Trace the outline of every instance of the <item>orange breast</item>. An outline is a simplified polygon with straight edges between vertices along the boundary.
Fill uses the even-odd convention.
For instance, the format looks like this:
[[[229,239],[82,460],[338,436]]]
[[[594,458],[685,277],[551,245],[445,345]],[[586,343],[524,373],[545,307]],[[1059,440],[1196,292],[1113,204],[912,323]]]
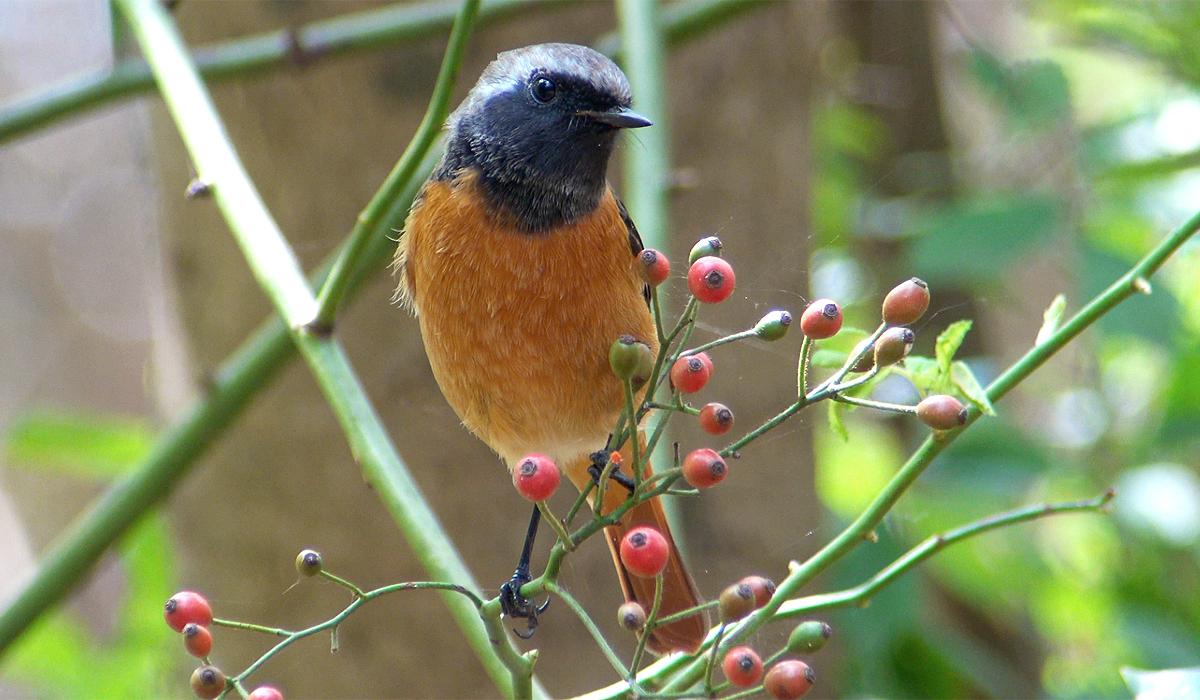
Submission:
[[[657,347],[653,322],[641,293],[643,285],[614,196],[608,191],[596,211],[579,221],[548,234],[529,235],[512,229],[485,208],[470,173],[452,182],[430,182],[408,220],[396,262],[402,271],[401,292],[416,308],[429,361],[442,391],[465,425],[511,464],[528,452],[543,452],[561,464],[602,448],[624,403],[621,387],[608,366],[608,348],[617,337],[626,333]]]

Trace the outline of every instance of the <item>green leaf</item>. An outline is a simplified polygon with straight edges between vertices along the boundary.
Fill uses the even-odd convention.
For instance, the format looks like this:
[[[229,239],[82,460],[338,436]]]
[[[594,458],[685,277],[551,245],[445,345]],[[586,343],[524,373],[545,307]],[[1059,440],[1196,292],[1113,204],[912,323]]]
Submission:
[[[972,320],[961,320],[952,324],[937,337],[935,349],[935,356],[942,375],[949,375],[951,363],[955,355],[972,326]]]
[[[55,470],[77,476],[111,478],[124,473],[147,454],[154,442],[153,432],[140,420],[113,416],[41,413],[28,415],[21,419],[7,435],[4,446],[9,462],[37,468]]]
[[[911,355],[906,357],[902,365],[894,366],[892,370],[906,377],[923,396],[933,393],[945,393],[941,385],[946,383],[942,378],[941,370],[936,361],[924,356]]]
[[[1200,699],[1200,667],[1185,668],[1156,671],[1144,671],[1126,667],[1120,669],[1122,675],[1135,695],[1136,700],[1191,700]]]
[[[848,353],[840,351],[820,349],[812,353],[810,361],[812,366],[827,369],[839,369],[844,365],[848,357]]]
[[[1049,338],[1053,333],[1057,331],[1061,323],[1066,307],[1066,297],[1062,294],[1058,294],[1043,314],[1043,323],[1038,333],[1035,341],[1035,345],[1039,345]]]
[[[995,417],[995,411],[983,388],[967,364],[961,361],[952,362],[950,375],[954,386],[958,388],[962,395],[975,405],[986,415]]]
[[[855,348],[859,342],[870,335],[871,333],[865,330],[853,327],[844,326],[834,337],[819,341],[820,348],[829,350],[840,351],[847,354]]]
[[[850,437],[842,419],[842,411],[845,404],[833,400],[827,401],[828,407],[828,416],[831,429],[845,441],[848,442]]]
[[[852,327],[843,327],[834,337],[824,340],[818,341],[820,348],[813,352],[811,356],[812,366],[830,369],[840,369],[845,363],[851,351],[855,349],[858,343],[870,335],[868,331]]]

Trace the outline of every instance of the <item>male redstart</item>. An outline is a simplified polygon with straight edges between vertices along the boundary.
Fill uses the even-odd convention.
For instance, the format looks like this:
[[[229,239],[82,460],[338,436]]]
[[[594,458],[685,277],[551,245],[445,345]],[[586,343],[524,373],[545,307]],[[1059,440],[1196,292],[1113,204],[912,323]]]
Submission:
[[[608,365],[609,348],[619,336],[629,335],[659,349],[637,260],[643,241],[606,180],[607,165],[619,130],[650,126],[650,121],[630,109],[631,91],[625,76],[612,61],[587,47],[545,43],[499,54],[449,119],[446,152],[411,208],[396,256],[400,300],[417,314],[431,368],[446,398],[466,427],[498,453],[511,469],[525,454],[540,453],[552,458],[579,489],[588,486],[592,454],[603,449],[624,405],[623,388]],[[606,533],[625,595],[649,609],[654,598],[655,579],[634,577],[622,566],[616,547],[626,530],[649,524],[662,531],[672,550],[664,576],[663,617],[697,605],[701,600],[675,546],[658,498],[636,507]],[[647,647],[659,653],[697,650],[708,629],[707,616],[699,613],[654,629]],[[602,512],[611,512],[630,495],[627,489],[611,484],[606,489]],[[535,618],[538,611],[519,596],[520,571],[508,593],[519,601],[515,614]]]

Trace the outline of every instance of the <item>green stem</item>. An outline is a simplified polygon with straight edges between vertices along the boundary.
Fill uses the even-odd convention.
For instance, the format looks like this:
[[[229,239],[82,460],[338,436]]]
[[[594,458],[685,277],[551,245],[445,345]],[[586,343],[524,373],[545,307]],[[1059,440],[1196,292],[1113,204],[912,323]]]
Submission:
[[[190,408],[185,417],[162,434],[146,458],[90,505],[44,554],[37,572],[0,616],[0,655],[39,615],[62,599],[80,580],[106,549],[133,526],[149,510],[165,498],[207,448],[234,421],[257,394],[296,353],[289,331],[276,315],[257,329],[248,340],[218,367],[203,398]],[[373,237],[372,247],[356,277],[355,290],[375,266],[392,253],[392,245],[384,235]],[[381,226],[381,234],[399,224],[415,195],[416,187],[410,187]],[[332,261],[327,261],[313,277],[319,281],[327,273]],[[434,158],[428,158],[421,168],[424,175],[431,171]]]
[[[881,411],[897,413],[915,414],[916,410],[915,406],[896,404],[861,398],[843,395],[835,393],[831,393],[829,398],[836,401],[852,405],[875,409]]]
[[[213,624],[232,628],[269,633],[285,638],[230,681],[240,683],[246,679],[256,670],[288,646],[304,638],[326,630],[333,630],[336,635],[337,626],[358,608],[374,599],[394,592],[406,590],[437,590],[457,593],[466,596],[478,608],[483,601],[471,591],[460,586],[439,582],[412,582],[390,585],[366,592],[340,578],[329,575],[331,579],[357,592],[355,599],[337,615],[319,624],[300,631],[290,632],[244,623],[214,619]]]
[[[452,0],[397,5],[312,23],[297,30],[278,30],[199,48],[193,56],[202,75],[211,82],[244,77],[275,69],[294,67],[297,57],[312,61],[411,42],[449,28],[459,10],[459,3]],[[118,100],[152,91],[155,79],[144,61],[129,58],[104,71],[70,78],[41,93],[0,108],[0,144],[7,141]],[[663,11],[663,29],[669,44],[675,44],[713,28],[758,4],[741,0],[682,0]],[[478,19],[482,23],[501,19],[532,7],[548,4],[537,0],[485,0]],[[601,42],[609,55],[619,50],[619,40],[614,34]],[[560,3],[557,7],[569,7],[569,3]]]
[[[658,625],[658,616],[661,609],[663,594],[663,573],[658,573],[655,578],[655,592],[651,610],[648,613],[646,626],[644,631],[639,637],[630,666],[630,679],[636,678],[637,672],[643,658],[648,640],[654,630]]]
[[[217,626],[256,632],[266,634],[273,636],[286,637],[293,635],[294,632],[278,628],[273,628],[255,624],[215,618],[211,621],[213,626]]]
[[[541,512],[543,520],[554,530],[559,543],[569,551],[574,549],[570,536],[563,524],[553,513],[545,501],[540,501],[535,505]]]
[[[312,23],[296,30],[278,30],[197,48],[193,55],[199,71],[207,80],[214,81],[246,77],[274,69],[294,67],[298,58],[311,62],[359,51],[372,50],[418,40],[449,28],[460,10],[458,0],[439,0],[432,2],[401,4]],[[71,78],[37,95],[0,108],[0,143],[12,139],[63,119],[112,102],[152,91],[156,85],[150,69],[141,59],[126,59],[104,72]],[[487,0],[481,8],[479,21],[493,21],[511,15],[540,3],[535,0]]]
[[[323,570],[317,573],[324,578],[349,591],[354,595],[358,597],[365,597],[364,592],[356,585],[329,572]]]
[[[629,672],[599,629],[583,607],[576,599],[555,582],[546,581],[545,586],[546,591],[556,596],[566,604],[576,615],[587,630],[610,664],[623,679],[629,677]],[[635,692],[644,692],[634,685]]]
[[[860,585],[844,591],[807,597],[788,601],[781,606],[774,619],[784,619],[812,613],[818,610],[856,606],[862,605],[882,589],[910,570],[947,546],[992,530],[1053,515],[1076,512],[1105,512],[1107,505],[1116,494],[1111,489],[1093,499],[1063,503],[1032,506],[1001,513],[928,538]]]
[[[719,338],[681,353],[680,357],[686,357],[718,347],[722,345],[738,341],[749,338],[756,337],[755,331],[751,329],[740,332]]]
[[[659,3],[645,0],[617,0],[616,5],[623,48],[622,64],[635,98],[635,108],[654,123],[653,127],[638,132],[638,148],[625,149],[622,160],[624,180],[623,199],[647,247],[665,250],[669,228],[669,215],[667,199],[667,178],[670,171],[669,143],[663,62],[665,51],[665,41],[658,15]]]
[[[480,6],[480,0],[465,0],[453,26],[436,84],[427,109],[415,134],[397,163],[369,203],[359,215],[344,247],[317,298],[318,307],[312,323],[318,328],[332,328],[335,315],[346,294],[354,272],[358,267],[371,236],[377,230],[379,222],[386,216],[389,206],[412,181],[422,160],[437,138],[448,113],[451,96],[469,37]]]
[[[432,577],[470,588],[478,588],[398,455],[339,344],[331,336],[311,334],[302,330],[315,312],[316,301],[289,247],[255,190],[232,147],[208,95],[165,8],[153,0],[118,0],[117,6],[125,16],[151,68],[201,178],[212,185],[214,197],[256,276],[281,314],[340,423],[368,483],[375,488],[409,540],[415,554]],[[446,593],[443,597],[475,653],[503,693],[512,694],[522,668],[508,666],[478,623],[478,611],[460,597]]]

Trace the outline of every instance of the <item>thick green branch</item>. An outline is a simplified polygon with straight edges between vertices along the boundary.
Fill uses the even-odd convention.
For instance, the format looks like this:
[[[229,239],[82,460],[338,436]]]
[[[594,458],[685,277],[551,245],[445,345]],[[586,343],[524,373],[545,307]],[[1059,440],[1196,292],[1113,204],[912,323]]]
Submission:
[[[313,324],[319,328],[332,328],[335,314],[341,303],[370,238],[389,209],[390,205],[409,184],[421,161],[436,139],[449,112],[449,103],[469,36],[480,6],[480,0],[466,0],[455,21],[430,103],[414,136],[399,160],[367,206],[359,215],[340,256],[318,296],[318,308]]]
[[[257,195],[226,135],[209,97],[166,10],[154,0],[119,0],[118,4],[153,71],[164,98],[186,144],[200,177],[212,187],[213,195],[251,267],[293,333],[293,337],[335,413],[366,478],[375,487],[431,577],[470,589],[478,588],[396,452],[339,345],[331,336],[311,334],[303,330],[316,308],[316,301],[279,229]],[[459,596],[446,593],[444,599],[485,669],[505,694],[512,694],[516,669],[507,668],[494,650],[474,606]]]
[[[297,58],[310,61],[409,42],[450,28],[460,4],[452,0],[398,5],[313,23],[297,30],[278,30],[197,49],[193,57],[202,75],[208,80],[221,80],[248,76],[274,69],[295,67]],[[155,81],[145,61],[129,58],[106,71],[71,78],[41,93],[0,108],[0,143],[98,107],[153,90]],[[757,5],[746,0],[682,0],[664,11],[664,34],[671,45],[711,28]],[[480,23],[500,19],[545,2],[537,0],[485,0],[479,14]],[[608,54],[619,50],[619,39],[614,34],[602,42]],[[570,3],[557,3],[556,7],[569,8]]]
[[[455,0],[397,5],[316,22],[296,30],[278,30],[199,48],[194,53],[194,60],[201,74],[210,81],[244,77],[274,69],[295,67],[299,58],[306,62],[413,41],[449,29],[462,4]],[[155,86],[153,75],[143,59],[125,59],[106,72],[69,79],[40,94],[0,108],[0,143],[66,118],[120,99],[152,91]],[[538,0],[487,0],[482,6],[479,19],[488,21],[505,17],[536,4]]]

